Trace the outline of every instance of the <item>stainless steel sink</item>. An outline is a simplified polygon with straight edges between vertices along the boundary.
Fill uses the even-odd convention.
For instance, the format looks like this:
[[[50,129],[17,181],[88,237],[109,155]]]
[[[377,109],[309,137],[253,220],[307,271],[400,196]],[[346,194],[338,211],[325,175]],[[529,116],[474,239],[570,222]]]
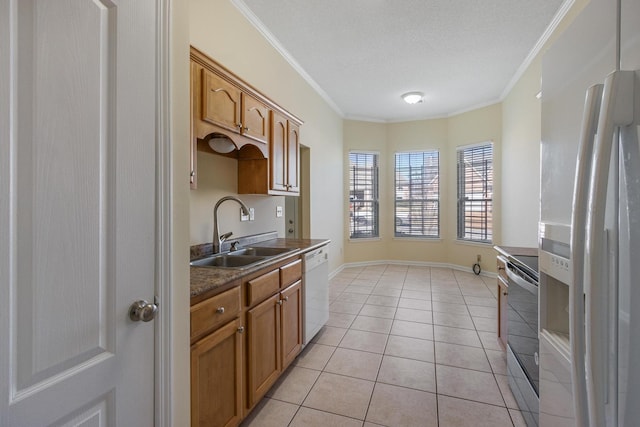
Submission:
[[[272,257],[295,251],[295,248],[284,248],[262,247],[247,247],[228,253],[228,255],[233,256],[241,255],[244,256],[257,256]]]
[[[237,269],[247,268],[264,261],[269,258],[265,256],[235,255],[221,254],[193,261],[190,264],[191,266],[206,267],[239,268]]]
[[[276,259],[296,250],[296,248],[251,247],[247,247],[234,251],[215,254],[206,258],[191,261],[190,265],[200,267],[215,267],[222,268],[245,269],[269,260]]]

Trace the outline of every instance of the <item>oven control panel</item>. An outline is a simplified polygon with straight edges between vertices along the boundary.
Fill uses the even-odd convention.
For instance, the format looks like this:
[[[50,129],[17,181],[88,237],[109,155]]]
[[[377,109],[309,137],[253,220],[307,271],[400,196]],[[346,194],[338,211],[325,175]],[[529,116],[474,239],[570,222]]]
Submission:
[[[539,267],[541,272],[548,275],[569,286],[572,284],[572,273],[571,260],[558,255],[540,249],[539,254]]]

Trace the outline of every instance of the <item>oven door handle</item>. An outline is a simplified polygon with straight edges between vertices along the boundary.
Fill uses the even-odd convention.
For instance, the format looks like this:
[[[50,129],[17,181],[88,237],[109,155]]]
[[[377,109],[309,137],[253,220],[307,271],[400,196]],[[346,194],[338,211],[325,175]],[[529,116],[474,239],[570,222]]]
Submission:
[[[533,294],[537,296],[538,294],[538,286],[527,281],[515,273],[507,266],[506,271],[509,279],[519,286],[523,288]]]

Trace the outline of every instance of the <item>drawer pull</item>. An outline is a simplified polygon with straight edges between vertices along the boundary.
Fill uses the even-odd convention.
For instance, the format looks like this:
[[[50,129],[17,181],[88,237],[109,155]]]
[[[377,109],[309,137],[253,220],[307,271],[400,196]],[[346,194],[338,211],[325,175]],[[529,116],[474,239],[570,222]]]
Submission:
[[[237,331],[238,333],[242,334],[244,331],[244,326],[242,326],[238,328]]]
[[[216,313],[221,314],[223,314],[225,312],[225,308],[223,307],[218,307],[216,311]]]

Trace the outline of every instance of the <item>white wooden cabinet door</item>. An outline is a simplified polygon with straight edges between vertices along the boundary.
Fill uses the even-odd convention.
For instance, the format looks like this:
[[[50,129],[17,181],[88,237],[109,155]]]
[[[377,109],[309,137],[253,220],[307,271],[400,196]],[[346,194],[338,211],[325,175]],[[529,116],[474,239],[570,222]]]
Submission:
[[[154,422],[154,323],[132,322],[128,317],[129,305],[138,298],[153,301],[155,288],[156,196],[157,17],[160,0],[0,0],[0,425],[13,427],[60,426],[152,426]]]

